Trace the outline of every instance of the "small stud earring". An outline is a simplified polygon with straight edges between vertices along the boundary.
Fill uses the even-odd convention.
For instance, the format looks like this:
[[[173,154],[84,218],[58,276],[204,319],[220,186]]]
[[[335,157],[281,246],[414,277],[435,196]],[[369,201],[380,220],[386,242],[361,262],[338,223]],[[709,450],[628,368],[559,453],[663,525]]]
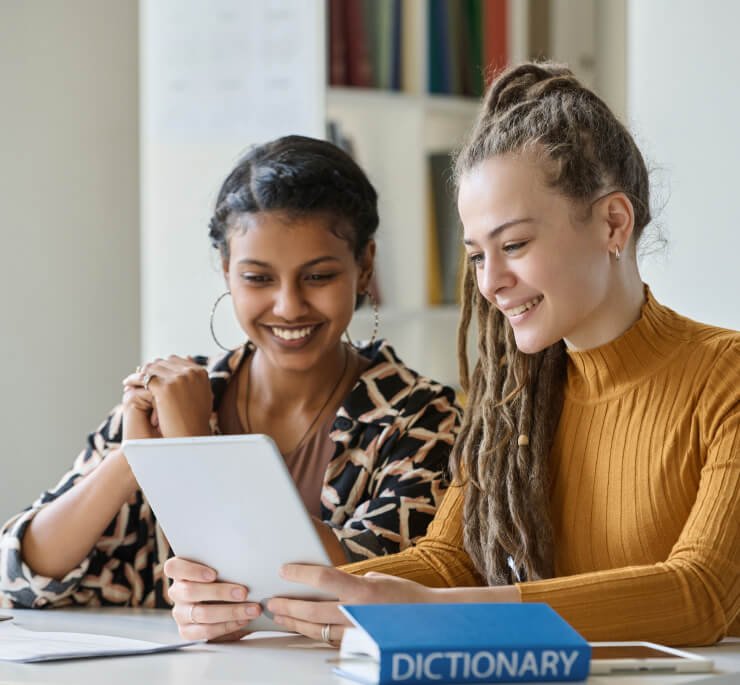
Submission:
[[[617,261],[620,260],[621,256],[621,254],[618,246],[615,246],[615,253],[614,251],[615,258]]]

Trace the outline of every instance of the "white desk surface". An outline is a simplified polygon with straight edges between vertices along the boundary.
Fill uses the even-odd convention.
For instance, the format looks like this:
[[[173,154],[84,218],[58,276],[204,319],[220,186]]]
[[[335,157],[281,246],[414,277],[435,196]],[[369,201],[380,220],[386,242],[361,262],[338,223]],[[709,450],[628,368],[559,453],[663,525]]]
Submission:
[[[352,682],[332,674],[328,659],[337,658],[338,651],[300,636],[261,637],[257,634],[238,643],[197,645],[171,653],[126,657],[82,660],[41,664],[19,664],[0,662],[0,681],[2,685],[19,683],[121,685],[144,685],[148,683],[185,685],[204,682],[270,685],[347,685]],[[97,633],[162,642],[174,642],[180,639],[169,611],[132,609],[20,610],[0,611],[13,616],[17,624],[28,629]],[[715,660],[715,677],[705,674],[667,675],[595,676],[588,680],[589,685],[684,685],[704,679],[708,685],[727,685],[740,682],[740,640],[724,642],[717,646],[693,651]]]

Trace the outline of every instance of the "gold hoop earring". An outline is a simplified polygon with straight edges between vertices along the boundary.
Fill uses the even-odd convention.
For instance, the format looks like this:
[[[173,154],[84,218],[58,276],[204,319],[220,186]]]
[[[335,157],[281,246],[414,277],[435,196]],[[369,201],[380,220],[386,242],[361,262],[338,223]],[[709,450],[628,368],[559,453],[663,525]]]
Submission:
[[[369,346],[373,345],[376,342],[379,329],[379,310],[378,303],[371,291],[368,290],[361,294],[369,298],[373,311],[373,327],[371,337],[367,344]],[[349,344],[357,349],[357,347],[350,337],[348,329],[345,329],[345,338]]]
[[[211,309],[209,323],[211,336],[218,347],[227,352],[231,352],[232,350],[221,343],[215,334],[214,325],[214,318],[216,310],[221,301],[227,296],[231,295],[230,291],[228,290],[218,296]]]

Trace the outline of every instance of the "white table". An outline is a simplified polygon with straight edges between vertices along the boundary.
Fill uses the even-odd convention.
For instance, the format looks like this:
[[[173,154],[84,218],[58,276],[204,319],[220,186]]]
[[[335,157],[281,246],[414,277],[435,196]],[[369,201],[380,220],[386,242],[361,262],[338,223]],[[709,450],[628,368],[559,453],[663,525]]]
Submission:
[[[0,662],[0,681],[2,685],[20,683],[119,685],[144,685],[149,683],[180,685],[205,682],[271,685],[347,685],[351,682],[332,674],[329,659],[337,658],[337,650],[299,636],[263,637],[256,635],[237,643],[196,645],[177,652],[154,655],[84,660],[39,664],[16,664]],[[13,614],[16,624],[28,629],[96,633],[163,642],[174,642],[180,639],[169,611],[132,609],[79,609],[75,610],[9,610],[0,612]],[[692,651],[714,658],[717,677],[707,681],[707,685],[727,685],[740,682],[740,641],[731,641],[709,648]],[[707,675],[598,676],[589,679],[589,685],[683,685],[707,678]]]

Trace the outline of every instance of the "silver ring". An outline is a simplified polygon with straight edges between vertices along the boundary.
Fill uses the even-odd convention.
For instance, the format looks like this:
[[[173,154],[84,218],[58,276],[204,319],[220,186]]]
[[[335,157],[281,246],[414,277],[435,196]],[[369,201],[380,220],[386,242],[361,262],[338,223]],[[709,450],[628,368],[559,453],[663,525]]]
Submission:
[[[195,606],[194,604],[191,604],[189,610],[189,622],[192,624],[196,624],[196,621],[194,620],[193,613]]]
[[[321,630],[321,640],[327,644],[331,644],[330,633],[331,628],[331,624],[325,624]]]
[[[143,385],[144,389],[148,391],[149,389],[149,384],[154,377],[155,379],[156,375],[154,374],[150,374],[146,373],[143,379]]]

